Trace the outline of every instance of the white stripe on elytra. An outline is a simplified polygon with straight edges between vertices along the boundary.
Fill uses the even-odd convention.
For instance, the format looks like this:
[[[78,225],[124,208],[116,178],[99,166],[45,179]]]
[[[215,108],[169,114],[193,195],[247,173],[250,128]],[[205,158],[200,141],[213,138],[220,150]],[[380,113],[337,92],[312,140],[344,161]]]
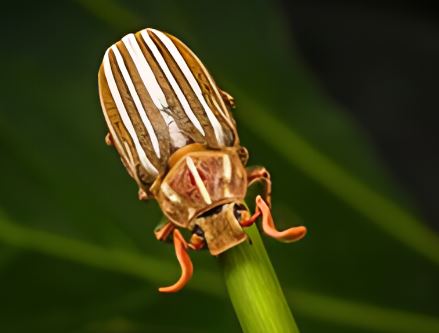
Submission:
[[[150,121],[147,116],[130,76],[128,72],[123,59],[116,45],[114,45],[110,48],[113,50],[118,66],[121,71],[122,75],[132,97],[142,121],[145,126],[149,136],[151,138],[151,142],[155,152],[158,158],[160,158],[160,149],[158,139]]]
[[[162,55],[148,34],[147,30],[142,30],[140,33],[149,48],[163,71],[165,75],[176,95],[186,114],[195,127],[199,130],[204,137],[205,133],[200,123],[193,112],[186,98],[171,72],[168,67]]]
[[[179,148],[186,144],[187,141],[185,137],[181,132],[172,116],[168,112],[169,107],[163,91],[159,85],[157,80],[150,66],[145,58],[135,37],[133,34],[129,34],[122,38],[122,41],[126,47],[135,65],[143,83],[149,94],[154,104],[159,110],[169,129],[172,142],[174,146]]]
[[[214,130],[215,135],[217,140],[220,145],[224,145],[224,134],[221,125],[218,120],[215,116],[203,97],[201,89],[192,73],[187,64],[180,53],[177,48],[171,40],[163,33],[159,31],[154,29],[150,29],[161,41],[165,46],[168,50],[178,65],[204,109],[209,120]]]
[[[161,110],[168,107],[167,101],[163,91],[162,91],[152,70],[144,57],[135,37],[133,34],[129,34],[122,38],[122,41],[127,49],[133,61],[148,92],[151,97],[153,102],[158,109]]]
[[[109,50],[107,50],[104,57],[103,64],[105,76],[112,96],[114,100],[120,116],[124,125],[128,132],[134,144],[141,163],[151,174],[155,175],[159,174],[157,170],[152,164],[147,157],[145,152],[141,146],[138,139],[135,131],[121,98],[120,94],[115,81],[112,71],[109,58]]]
[[[190,172],[194,178],[197,187],[200,192],[200,193],[204,200],[207,204],[211,204],[212,202],[209,194],[202,180],[194,163],[191,157],[186,157],[186,163]]]

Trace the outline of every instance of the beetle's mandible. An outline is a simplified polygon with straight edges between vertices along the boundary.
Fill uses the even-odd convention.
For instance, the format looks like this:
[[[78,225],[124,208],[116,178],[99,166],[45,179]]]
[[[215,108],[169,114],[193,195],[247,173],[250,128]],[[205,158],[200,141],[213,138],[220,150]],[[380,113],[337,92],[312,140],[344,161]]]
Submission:
[[[302,226],[280,231],[276,230],[271,214],[271,183],[269,174],[264,167],[245,168],[248,157],[247,150],[241,146],[231,111],[234,106],[233,98],[217,86],[212,77],[198,58],[186,45],[172,35],[149,28],[125,36],[106,51],[98,76],[100,101],[109,131],[105,141],[116,148],[126,169],[139,187],[139,199],[144,200],[152,198],[157,200],[168,222],[156,228],[155,235],[158,240],[172,239],[177,257],[182,269],[181,277],[176,283],[168,287],[158,288],[162,292],[175,292],[183,288],[192,276],[193,267],[187,251],[207,248],[212,255],[217,255],[247,240],[247,235],[242,229],[253,224],[258,218],[262,217],[262,229],[268,235],[283,242],[291,242],[303,238],[307,229]],[[263,182],[265,190],[262,196],[256,196],[256,212],[251,215],[244,201],[247,189],[253,182]],[[190,239],[186,242],[178,228],[188,229],[191,233]]]

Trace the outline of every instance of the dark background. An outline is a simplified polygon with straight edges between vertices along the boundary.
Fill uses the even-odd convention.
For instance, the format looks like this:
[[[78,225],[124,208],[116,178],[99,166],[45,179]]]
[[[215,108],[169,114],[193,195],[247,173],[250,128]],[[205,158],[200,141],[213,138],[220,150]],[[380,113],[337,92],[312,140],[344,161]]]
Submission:
[[[418,2],[394,2],[254,1],[89,1],[82,0],[66,2],[10,2],[2,5],[0,63],[0,332],[239,332],[239,326],[225,292],[216,260],[205,253],[194,253],[195,277],[179,295],[158,295],[156,288],[174,281],[179,271],[172,247],[154,241],[152,230],[162,216],[155,202],[138,202],[136,187],[124,170],[115,152],[104,145],[105,126],[97,95],[97,71],[106,48],[127,33],[149,26],[169,32],[183,40],[204,62],[220,85],[235,97],[238,108],[234,111],[242,143],[251,151],[250,164],[264,164],[271,172],[273,180],[273,213],[279,227],[304,224],[310,232],[304,240],[289,246],[266,239],[265,243],[301,332],[439,332],[439,258],[437,190],[438,142],[436,117],[439,40],[438,13],[429,5]]]
[[[439,211],[437,203],[439,183],[437,173],[439,169],[438,99],[437,83],[439,75],[439,43],[439,13],[434,3],[420,1],[322,1],[282,1],[289,25],[299,49],[307,64],[317,76],[329,94],[349,112],[361,124],[380,157],[392,170],[395,176],[417,199],[427,223],[438,231],[439,225]]]

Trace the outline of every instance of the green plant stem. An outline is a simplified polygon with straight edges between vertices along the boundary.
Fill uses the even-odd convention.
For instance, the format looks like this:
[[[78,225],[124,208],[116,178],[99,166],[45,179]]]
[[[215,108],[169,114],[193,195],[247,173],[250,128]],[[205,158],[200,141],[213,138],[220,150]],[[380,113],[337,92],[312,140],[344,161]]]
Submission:
[[[260,236],[257,228],[254,226],[246,230],[252,242],[246,242],[234,248],[227,251],[219,256],[219,260],[220,266],[223,272],[228,293],[242,328],[244,332],[254,333],[259,332],[268,332],[297,333],[299,331],[288,305]]]

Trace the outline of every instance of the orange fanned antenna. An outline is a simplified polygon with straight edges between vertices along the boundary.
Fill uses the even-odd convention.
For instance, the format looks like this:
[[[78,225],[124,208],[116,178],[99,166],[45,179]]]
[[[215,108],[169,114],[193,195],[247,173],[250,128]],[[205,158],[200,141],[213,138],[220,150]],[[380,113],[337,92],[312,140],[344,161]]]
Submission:
[[[172,285],[167,287],[163,287],[159,288],[159,291],[165,293],[172,293],[177,292],[183,288],[191,278],[193,273],[193,266],[190,258],[187,252],[188,245],[179,231],[180,230],[175,229],[173,233],[173,238],[175,250],[176,255],[181,267],[181,275],[179,279],[176,283]]]

